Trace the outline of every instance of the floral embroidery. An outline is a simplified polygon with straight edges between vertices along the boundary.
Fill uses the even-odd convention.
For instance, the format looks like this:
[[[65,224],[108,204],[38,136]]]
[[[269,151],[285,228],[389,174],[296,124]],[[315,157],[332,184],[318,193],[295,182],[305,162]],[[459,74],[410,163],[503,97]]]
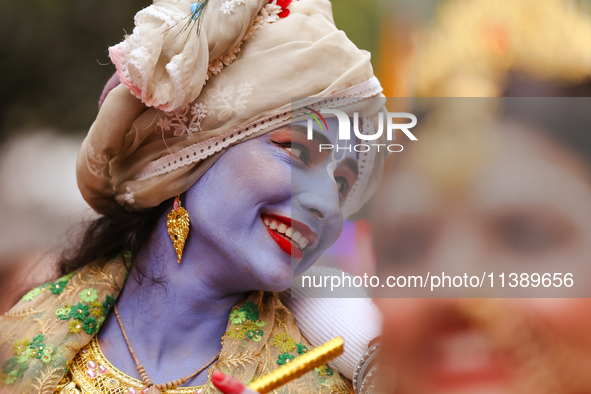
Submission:
[[[99,317],[103,315],[103,311],[102,304],[96,301],[91,304],[91,308],[90,310],[93,316]]]
[[[86,317],[83,321],[83,328],[87,334],[92,335],[96,333],[98,329],[98,325],[96,320],[92,317]]]
[[[42,292],[46,291],[49,286],[49,284],[45,284],[43,285],[38,287],[31,290],[26,294],[23,296],[22,301],[30,301],[34,299],[36,297]]]
[[[50,347],[45,347],[42,352],[38,352],[35,357],[38,358],[40,358],[43,363],[48,364],[51,360],[52,359],[51,354],[53,354],[53,349]]]
[[[259,315],[258,306],[254,302],[248,301],[239,308],[241,309],[234,309],[230,314],[230,322],[233,324],[227,334],[230,338],[237,339],[243,339],[247,337],[257,342],[262,340],[264,332],[259,327],[265,326],[265,323],[259,320]]]
[[[32,290],[31,290],[24,295],[22,299],[24,301],[31,301],[38,293],[39,295],[39,291],[38,289],[34,289]],[[37,290],[37,294],[35,294],[35,291]]]
[[[131,206],[134,206],[135,204],[135,200],[133,192],[132,192],[130,187],[126,187],[126,192],[123,196],[124,201]]]
[[[281,349],[281,351],[285,352],[289,352],[295,349],[296,345],[295,339],[290,336],[286,333],[279,333],[274,337],[273,344]]]
[[[43,357],[44,353],[48,348],[44,343],[45,337],[43,334],[39,334],[30,342],[28,346],[28,350],[22,351],[19,357],[14,359],[18,362],[23,363],[27,362],[28,359],[33,357],[39,359]],[[22,341],[17,342],[21,346],[26,342]],[[51,355],[51,348],[49,351]]]
[[[67,304],[64,308],[56,310],[57,320],[67,320],[71,318],[76,319],[68,324],[69,331],[73,333],[79,333],[83,330],[90,335],[95,334],[104,320],[103,313],[110,310],[114,302],[114,298],[108,294],[104,303],[97,302],[98,296],[98,291],[89,287],[78,295],[82,301],[71,307]],[[91,302],[90,307],[82,302]]]
[[[8,372],[13,370],[18,367],[19,364],[16,357],[11,357],[13,358],[8,359],[3,366],[3,372],[8,373]]]
[[[16,356],[22,355],[29,347],[30,343],[28,340],[23,338],[19,340],[13,344],[13,354]]]
[[[69,307],[65,307],[57,310],[56,309],[57,321],[63,320],[67,320],[71,318],[72,317],[71,312],[71,308]]]
[[[72,333],[79,333],[82,331],[83,327],[82,323],[76,320],[72,320],[68,325],[69,331]]]
[[[231,312],[230,316],[230,320],[232,323],[233,324],[239,324],[243,323],[246,317],[244,312],[237,310],[235,310]]]
[[[35,358],[40,359],[42,358],[44,354],[42,349],[38,349],[40,350],[36,352],[34,356]]]
[[[63,291],[69,282],[69,280],[73,277],[74,273],[70,273],[56,280],[42,286],[42,287],[45,286],[49,288],[52,293],[53,294],[57,295],[61,295]]]
[[[32,301],[23,301],[9,312],[10,320],[6,319],[0,324],[0,335],[5,340],[0,345],[1,354],[5,356],[0,358],[0,387],[6,384],[12,384],[12,392],[44,392],[53,393],[67,363],[80,349],[80,345],[74,344],[73,339],[80,339],[85,344],[90,337],[85,331],[97,333],[99,326],[98,318],[102,317],[103,306],[109,310],[115,302],[113,293],[117,294],[122,286],[127,273],[121,259],[91,264],[71,274],[55,280],[30,291],[27,299]]]
[[[244,304],[240,309],[240,311],[244,313],[247,319],[253,321],[257,321],[259,318],[259,313],[257,305],[254,302],[250,301]]]
[[[227,2],[223,2],[220,6],[220,11],[227,15],[228,15],[235,12],[235,10],[231,2],[229,1],[225,1]]]
[[[83,320],[85,318],[90,314],[88,306],[81,303],[78,303],[78,304],[72,307],[71,313],[72,317],[79,320]]]
[[[233,14],[235,12],[235,8],[236,6],[244,4],[246,2],[243,0],[227,0],[221,4],[220,9],[221,12],[227,15]]]
[[[181,109],[170,112],[163,112],[162,117],[158,120],[157,125],[161,130],[168,131],[173,130],[173,136],[180,136],[184,134],[192,134],[199,131],[202,131],[201,124],[207,115],[208,113],[206,106],[201,103],[196,103],[192,105],[188,105]],[[189,123],[189,113],[192,117]],[[187,122],[189,125],[187,128]]]
[[[85,290],[80,293],[80,299],[84,302],[92,303],[92,302],[96,301],[98,297],[98,291],[94,289],[90,288],[86,290]]]
[[[19,378],[23,376],[28,369],[28,364],[23,363],[19,362],[18,357],[12,357],[5,362],[2,368],[2,373],[6,374],[3,380],[5,384],[11,384],[15,382]]]
[[[16,373],[16,371],[11,371],[4,379],[4,383],[8,385],[9,385],[15,382],[17,378]]]
[[[298,354],[300,354],[300,355],[308,352],[308,348],[300,342],[296,346]]]
[[[102,305],[103,305],[103,315],[105,315],[106,316],[113,307],[115,303],[115,301],[113,295],[107,295],[105,300]]]
[[[29,347],[31,349],[35,349],[39,347],[37,346],[43,345],[44,339],[45,341],[45,336],[42,334],[40,334],[33,338],[34,339],[30,342]]]
[[[316,368],[315,369],[321,376],[328,377],[333,375],[334,373],[334,371],[329,367],[325,364],[324,366]]]
[[[23,354],[19,355],[17,358],[19,363],[26,363],[31,357],[31,356],[28,351],[24,351]]]
[[[50,287],[49,287],[52,293],[56,295],[61,295],[61,294],[68,283],[68,280],[57,280],[59,281],[52,282],[50,283]]]
[[[226,333],[230,338],[235,339],[241,339],[245,338],[246,334],[246,329],[244,326],[240,325],[234,326],[236,325],[232,325],[232,328]]]
[[[89,145],[87,157],[88,159],[90,169],[97,174],[104,175],[108,174],[108,165],[110,158],[105,154],[100,154],[96,152],[95,148],[91,145]]]
[[[290,353],[285,352],[285,353],[279,355],[278,357],[277,364],[282,365],[286,364],[287,363],[295,358],[295,356],[288,354]]]
[[[211,114],[217,113],[218,120],[224,120],[245,108],[248,101],[245,99],[252,94],[253,90],[252,84],[248,82],[242,82],[237,86],[227,86],[223,88],[220,86],[216,86],[216,88],[211,90],[207,93],[214,101],[215,107],[211,110]]]
[[[248,330],[247,332],[247,336],[257,342],[261,340],[263,336],[264,332],[260,329],[255,329],[257,330]]]

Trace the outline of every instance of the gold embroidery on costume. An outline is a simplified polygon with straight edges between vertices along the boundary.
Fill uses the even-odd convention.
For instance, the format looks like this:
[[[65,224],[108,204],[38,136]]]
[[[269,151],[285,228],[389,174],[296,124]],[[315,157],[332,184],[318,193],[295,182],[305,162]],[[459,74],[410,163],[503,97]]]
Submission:
[[[122,256],[107,262],[99,261],[82,268],[75,273],[34,289],[6,315],[0,317],[0,389],[9,394],[52,394],[129,393],[121,389],[132,387],[139,393],[143,387],[143,383],[116,370],[105,358],[96,344],[96,334],[112,309],[127,276],[127,272]],[[211,376],[214,370],[219,370],[243,382],[247,383],[279,367],[278,360],[295,358],[312,348],[300,333],[294,318],[275,293],[253,292],[245,300],[234,307],[230,313],[219,359],[209,370],[207,383],[200,387],[201,394],[220,393],[211,383]],[[320,371],[313,371],[275,390],[275,394],[300,393],[338,393],[351,384],[337,373],[331,374],[325,368]],[[166,393],[195,393],[187,387],[178,387]],[[88,368],[89,360],[97,364],[92,368]],[[230,335],[238,327],[239,334]],[[277,337],[279,346],[273,344]]]
[[[63,368],[57,368],[45,373],[41,373],[41,375],[35,378],[35,382],[32,386],[38,393],[45,394],[45,393],[50,394],[53,389],[58,383],[61,380],[64,370]]]
[[[104,319],[103,314],[108,314],[119,292],[112,289],[121,289],[127,276],[127,270],[120,258],[109,261],[99,260],[86,266],[75,272],[31,290],[5,315],[0,317],[0,332],[3,336],[0,346],[0,388],[7,393],[53,393],[66,372],[69,363],[81,347],[87,343],[98,330]],[[100,303],[100,316],[91,313],[94,304]]]
[[[138,393],[145,388],[144,382],[138,379],[133,378],[120,371],[109,362],[101,351],[95,335],[88,345],[84,346],[76,356],[73,361],[70,369],[64,380],[65,385],[63,384],[56,389],[55,394],[69,393],[94,394],[100,394],[104,393],[115,394],[125,394],[134,393],[133,389]],[[174,394],[192,394],[199,390],[204,388],[204,386],[195,386],[193,387],[179,387],[162,391],[163,393]]]

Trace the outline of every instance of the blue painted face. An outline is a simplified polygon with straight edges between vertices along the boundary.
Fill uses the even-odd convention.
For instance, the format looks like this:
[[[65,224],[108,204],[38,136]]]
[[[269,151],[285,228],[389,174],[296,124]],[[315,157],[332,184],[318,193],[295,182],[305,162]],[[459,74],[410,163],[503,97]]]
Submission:
[[[328,130],[315,126],[314,140],[307,141],[305,124],[283,127],[228,149],[206,173],[186,192],[185,205],[191,218],[191,228],[182,261],[216,261],[217,274],[232,291],[249,291],[254,290],[281,291],[290,286],[292,272],[297,275],[313,264],[320,255],[338,239],[343,225],[341,205],[357,177],[356,152],[327,150],[319,151],[319,143],[336,145],[338,123],[335,118],[328,118]]]

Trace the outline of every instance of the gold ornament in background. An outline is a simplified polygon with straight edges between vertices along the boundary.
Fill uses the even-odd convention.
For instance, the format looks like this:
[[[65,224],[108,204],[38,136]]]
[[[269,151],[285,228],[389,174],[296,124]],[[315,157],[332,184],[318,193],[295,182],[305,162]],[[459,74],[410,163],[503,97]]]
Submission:
[[[527,74],[537,78],[567,84],[577,84],[591,78],[591,18],[572,0],[449,0],[442,3],[433,25],[419,34],[412,78],[414,82],[416,96],[433,97],[494,97],[502,95],[508,72],[513,71]]]
[[[189,232],[190,221],[188,213],[181,205],[179,197],[176,197],[174,201],[173,208],[166,218],[168,218],[167,223],[168,233],[173,243],[173,245],[177,255],[177,262],[180,264],[185,243],[187,237]]]

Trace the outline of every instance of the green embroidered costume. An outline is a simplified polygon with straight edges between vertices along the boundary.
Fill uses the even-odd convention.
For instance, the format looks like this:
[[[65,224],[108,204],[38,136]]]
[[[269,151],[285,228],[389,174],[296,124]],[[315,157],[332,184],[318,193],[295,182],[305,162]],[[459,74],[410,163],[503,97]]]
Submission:
[[[106,316],[110,313],[127,277],[127,270],[121,258],[97,262],[86,266],[71,274],[32,290],[9,312],[0,318],[0,393],[125,393],[139,391],[144,387],[143,382],[123,374],[110,364],[102,354],[95,338]],[[253,292],[231,311],[220,358],[209,370],[209,377],[216,368],[246,383],[273,370],[307,351],[311,346],[300,334],[293,316],[282,304],[275,293]],[[275,391],[279,393],[350,393],[350,383],[326,366],[309,373]],[[170,393],[199,392],[203,394],[218,392],[209,380],[205,385],[197,387],[180,387],[163,392]]]

